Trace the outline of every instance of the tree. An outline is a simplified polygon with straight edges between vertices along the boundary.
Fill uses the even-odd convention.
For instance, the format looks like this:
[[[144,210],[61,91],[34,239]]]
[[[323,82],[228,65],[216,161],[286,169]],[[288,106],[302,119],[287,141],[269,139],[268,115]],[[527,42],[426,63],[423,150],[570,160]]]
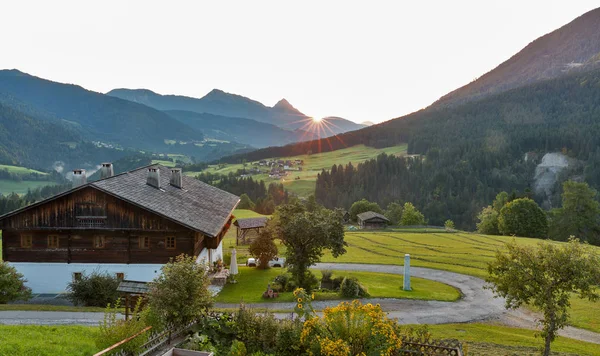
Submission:
[[[406,202],[404,205],[401,219],[400,224],[405,226],[418,225],[425,225],[425,219],[423,214],[416,209],[412,203]]]
[[[600,282],[600,257],[589,245],[580,243],[577,239],[571,238],[567,244],[560,245],[544,242],[540,242],[537,247],[517,244],[514,240],[506,245],[507,252],[498,251],[494,261],[489,264],[487,282],[491,283],[490,287],[496,295],[506,298],[506,308],[515,309],[524,304],[531,305],[539,309],[543,315],[541,322],[543,326],[541,334],[545,341],[543,355],[550,355],[550,343],[556,338],[557,331],[565,326],[569,317],[570,298],[574,292],[580,298],[586,298],[592,301],[599,300],[600,292],[596,287]]]
[[[254,203],[247,194],[246,195],[245,193],[240,196],[240,201],[237,207],[239,209],[247,209],[252,210],[255,208],[255,204]]]
[[[0,262],[0,304],[6,304],[6,303],[18,300],[27,300],[31,298],[31,289],[24,285],[28,281],[24,279],[22,274],[17,272],[17,270],[6,262]]]
[[[455,225],[453,221],[449,219],[447,220],[446,220],[444,224],[445,230],[449,231],[453,231],[455,229]]]
[[[479,213],[477,217],[479,221],[476,225],[477,231],[482,234],[495,235],[499,235],[498,224],[498,219],[499,213],[495,210],[494,210],[492,206],[487,206]]]
[[[393,202],[389,204],[388,205],[384,214],[390,221],[391,225],[398,225],[400,222],[402,216],[403,208],[399,203]]]
[[[276,237],[281,239],[282,243],[286,246],[286,262],[289,271],[299,287],[311,290],[309,266],[319,262],[325,249],[330,250],[333,256],[337,257],[346,252],[345,248],[344,231],[340,214],[330,210],[322,208],[315,211],[308,211],[303,204],[296,200],[277,208],[271,223],[275,224],[272,228]]]
[[[259,263],[258,267],[261,269],[265,269],[268,268],[268,264],[273,258],[277,256],[278,250],[269,230],[270,229],[264,229],[260,232],[259,236],[252,241],[249,247],[249,253],[254,257],[258,259]]]
[[[201,316],[203,311],[212,305],[212,297],[208,287],[210,282],[206,272],[205,265],[197,263],[193,257],[182,254],[171,260],[161,268],[162,273],[150,283],[150,289],[148,295],[149,305],[158,315],[164,325],[169,328],[186,325]]]
[[[495,199],[491,205],[484,208],[482,210],[477,216],[479,221],[476,225],[478,232],[483,234],[496,235],[500,234],[498,227],[498,219],[501,210],[510,200],[509,194],[505,190],[496,195]]]
[[[366,199],[362,199],[362,200],[354,202],[351,207],[349,212],[350,214],[350,218],[353,222],[357,220],[357,215],[364,212],[371,211],[382,214],[383,212],[379,205],[374,202],[370,202]]]
[[[600,208],[600,204],[596,199],[597,191],[589,187],[587,183],[580,183],[572,181],[568,181],[563,184],[562,203],[562,207],[557,209],[553,209],[550,214],[550,224],[549,231],[551,239],[564,241],[567,236],[573,235],[582,240],[596,245],[600,245],[600,230],[599,226]]]
[[[520,198],[507,203],[501,210],[498,219],[498,224],[499,232],[505,235],[513,235],[527,237],[543,237],[547,236],[548,230],[548,223],[546,215],[542,209],[533,200],[526,198]]]

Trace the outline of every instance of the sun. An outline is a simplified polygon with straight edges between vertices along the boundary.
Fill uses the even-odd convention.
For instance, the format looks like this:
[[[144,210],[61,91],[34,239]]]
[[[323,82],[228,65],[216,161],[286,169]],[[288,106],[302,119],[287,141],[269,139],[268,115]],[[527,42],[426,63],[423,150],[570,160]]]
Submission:
[[[314,123],[320,123],[322,120],[322,118],[314,117],[312,119]]]

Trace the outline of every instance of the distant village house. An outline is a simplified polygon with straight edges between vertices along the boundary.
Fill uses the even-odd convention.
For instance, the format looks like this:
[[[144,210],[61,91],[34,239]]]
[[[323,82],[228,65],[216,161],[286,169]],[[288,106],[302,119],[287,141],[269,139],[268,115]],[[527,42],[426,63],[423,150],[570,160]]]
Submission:
[[[361,229],[380,229],[384,228],[388,225],[389,221],[384,215],[370,211],[368,211],[357,215],[358,224]]]

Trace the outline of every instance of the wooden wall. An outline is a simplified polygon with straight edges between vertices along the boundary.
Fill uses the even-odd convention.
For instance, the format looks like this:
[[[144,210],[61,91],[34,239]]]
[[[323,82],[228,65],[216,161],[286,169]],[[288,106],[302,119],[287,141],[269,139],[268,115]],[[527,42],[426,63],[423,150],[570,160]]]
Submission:
[[[52,262],[75,263],[140,263],[163,264],[168,262],[170,258],[183,253],[190,255],[197,255],[201,250],[195,251],[196,242],[202,245],[204,239],[196,240],[194,233],[185,231],[169,233],[151,232],[92,230],[84,231],[80,230],[36,231],[29,230],[25,231],[3,230],[3,258],[10,262]],[[48,248],[48,235],[59,235],[59,248]],[[21,247],[21,235],[32,235],[32,247],[28,248]],[[103,248],[94,248],[94,238],[97,234],[104,236],[105,244]],[[174,236],[176,240],[176,249],[167,249],[165,243],[166,236]],[[140,248],[138,237],[148,236],[150,244],[148,248]]]
[[[27,210],[3,220],[0,228],[16,230],[29,229],[35,230],[49,228],[78,228],[78,217],[87,216],[106,217],[103,228],[114,229],[130,229],[154,231],[173,231],[182,230],[181,226],[167,219],[109,195],[91,187],[86,188]]]

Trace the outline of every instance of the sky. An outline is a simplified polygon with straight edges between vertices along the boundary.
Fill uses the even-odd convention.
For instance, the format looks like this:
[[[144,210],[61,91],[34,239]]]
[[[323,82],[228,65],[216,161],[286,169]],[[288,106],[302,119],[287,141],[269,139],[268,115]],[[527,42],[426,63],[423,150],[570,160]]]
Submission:
[[[105,92],[115,88],[147,88],[159,93],[202,97],[214,88],[245,96],[271,106],[283,97],[307,115],[316,117],[339,116],[357,122],[367,121],[381,122],[424,108],[448,92],[468,83],[497,66],[537,38],[560,27],[599,5],[597,0],[493,1],[322,1],[225,1],[123,1],[104,0],[100,1],[20,1],[2,1],[0,69],[16,69],[54,81],[77,84],[94,91]]]

